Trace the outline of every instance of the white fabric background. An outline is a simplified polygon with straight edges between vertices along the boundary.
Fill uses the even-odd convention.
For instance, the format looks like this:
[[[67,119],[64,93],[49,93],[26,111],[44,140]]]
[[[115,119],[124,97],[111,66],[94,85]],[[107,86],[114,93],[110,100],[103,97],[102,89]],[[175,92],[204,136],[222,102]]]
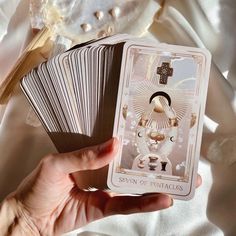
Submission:
[[[217,1],[211,0],[170,0],[165,2],[165,7],[160,16],[156,16],[155,20],[146,35],[162,41],[176,44],[206,46],[213,54],[213,62],[206,112],[207,116],[202,148],[202,156],[198,171],[203,177],[203,185],[197,190],[195,198],[189,202],[175,201],[174,206],[165,211],[127,216],[113,216],[93,223],[69,235],[92,235],[87,232],[95,232],[108,235],[123,235],[138,236],[143,235],[152,236],[159,235],[163,236],[172,235],[210,235],[214,236],[223,235],[236,235],[236,157],[235,92],[236,44],[235,37],[236,3],[232,0],[221,0]],[[55,152],[55,148],[42,127],[37,122],[24,96],[17,86],[8,104],[0,107],[0,197],[1,201],[8,193],[14,190],[24,176],[26,176],[44,155],[50,152]],[[28,0],[8,0],[0,2],[0,81],[4,78],[32,36],[30,29],[28,6]]]

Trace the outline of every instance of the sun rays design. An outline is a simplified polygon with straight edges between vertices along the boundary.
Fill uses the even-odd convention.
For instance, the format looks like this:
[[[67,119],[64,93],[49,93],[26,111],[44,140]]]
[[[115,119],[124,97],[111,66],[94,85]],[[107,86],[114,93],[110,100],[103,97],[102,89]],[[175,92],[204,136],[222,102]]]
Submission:
[[[180,121],[185,115],[188,109],[190,109],[190,105],[189,96],[191,95],[191,91],[187,91],[179,90],[178,88],[172,89],[165,88],[161,88],[150,81],[142,81],[137,83],[135,83],[130,86],[131,90],[130,91],[131,94],[134,111],[138,120],[140,119],[145,110],[149,104],[150,98],[153,94],[159,91],[163,91],[168,94],[171,99],[171,103],[170,105],[174,110],[176,114],[177,120]],[[170,127],[169,123],[169,119],[164,112],[153,111],[147,124],[148,128],[149,127],[160,129],[165,129]]]

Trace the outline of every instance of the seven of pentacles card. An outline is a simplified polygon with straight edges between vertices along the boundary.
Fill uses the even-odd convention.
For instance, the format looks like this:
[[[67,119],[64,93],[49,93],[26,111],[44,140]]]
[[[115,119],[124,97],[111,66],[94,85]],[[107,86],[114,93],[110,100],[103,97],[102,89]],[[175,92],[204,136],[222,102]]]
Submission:
[[[125,46],[126,54],[121,61],[124,61],[120,79],[114,127],[114,136],[117,136],[122,144],[114,162],[110,165],[108,179],[109,188],[118,192],[133,193],[159,192],[171,194],[173,198],[186,200],[192,198],[194,194],[198,162],[200,151],[201,139],[210,65],[210,56],[207,50],[163,44],[155,47],[130,42]]]

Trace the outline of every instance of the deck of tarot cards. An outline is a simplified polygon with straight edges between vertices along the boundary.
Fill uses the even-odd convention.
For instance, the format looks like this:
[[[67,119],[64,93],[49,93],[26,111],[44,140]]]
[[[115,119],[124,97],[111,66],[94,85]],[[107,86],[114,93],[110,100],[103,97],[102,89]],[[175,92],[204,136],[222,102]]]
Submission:
[[[91,186],[100,188],[107,183],[108,188],[119,193],[140,194],[150,192],[158,192],[170,194],[173,198],[182,199],[190,199],[194,194],[203,125],[203,119],[206,99],[211,57],[207,50],[195,48],[154,43],[148,40],[135,38],[128,35],[118,35],[75,46],[70,50],[54,57],[35,68],[22,79],[21,86],[27,97],[59,152],[71,151],[103,142],[112,137],[117,137],[121,144],[115,160],[107,167],[100,170],[74,174],[77,180],[78,186],[84,188]]]

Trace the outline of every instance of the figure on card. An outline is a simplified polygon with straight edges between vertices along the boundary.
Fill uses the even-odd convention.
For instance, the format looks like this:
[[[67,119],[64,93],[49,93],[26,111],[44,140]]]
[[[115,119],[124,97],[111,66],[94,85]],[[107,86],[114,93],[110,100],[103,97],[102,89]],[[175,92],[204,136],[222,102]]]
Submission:
[[[153,94],[150,99],[150,103],[145,112],[141,116],[140,120],[137,127],[136,135],[136,139],[137,147],[139,154],[135,159],[132,166],[132,169],[145,171],[152,173],[168,175],[172,175],[172,165],[168,157],[174,147],[177,136],[178,121],[175,114],[174,109],[170,107],[171,101],[170,96],[164,92],[160,91]],[[164,113],[168,118],[170,122],[169,123],[170,128],[164,129],[157,129],[157,125],[154,129],[153,124],[160,122],[160,119],[154,120],[150,123],[151,116],[153,112]],[[171,120],[175,119],[177,121],[172,124]]]

